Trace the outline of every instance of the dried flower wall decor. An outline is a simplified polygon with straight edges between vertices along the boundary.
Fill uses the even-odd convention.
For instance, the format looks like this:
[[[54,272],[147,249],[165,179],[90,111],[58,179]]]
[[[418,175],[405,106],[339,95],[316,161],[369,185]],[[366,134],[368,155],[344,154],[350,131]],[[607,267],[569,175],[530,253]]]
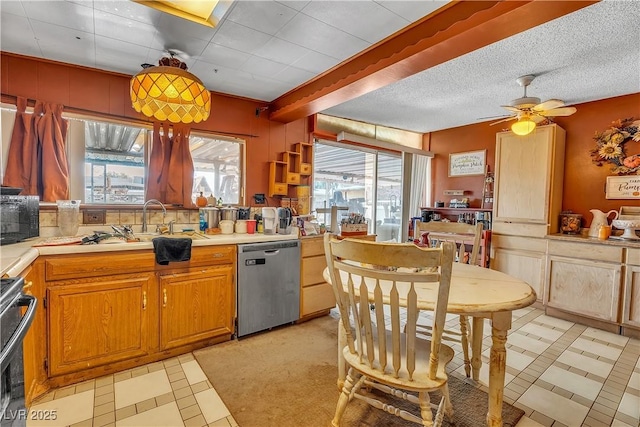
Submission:
[[[623,119],[612,122],[611,127],[601,133],[596,132],[594,139],[596,142],[596,148],[589,151],[593,162],[598,166],[602,166],[606,163],[611,164],[611,173],[618,175],[640,174],[640,120],[634,120],[633,118]]]

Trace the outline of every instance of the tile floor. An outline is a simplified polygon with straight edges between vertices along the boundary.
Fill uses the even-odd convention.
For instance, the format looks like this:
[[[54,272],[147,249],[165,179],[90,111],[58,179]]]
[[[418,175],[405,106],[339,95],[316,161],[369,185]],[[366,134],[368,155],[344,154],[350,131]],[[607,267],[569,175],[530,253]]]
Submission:
[[[540,309],[528,308],[516,311],[507,343],[507,367],[505,401],[524,409],[525,415],[515,427],[598,427],[602,426],[635,427],[640,426],[640,340],[628,338],[547,316]],[[186,426],[238,426],[191,354],[189,354],[85,382],[51,392],[35,402],[30,409],[34,411],[56,410],[57,419],[46,422],[29,421],[26,426],[119,427],[163,426],[171,427]],[[487,321],[483,346],[483,365],[480,375],[481,387],[485,388],[488,380],[488,358],[490,343],[490,326]],[[455,375],[464,376],[462,359],[458,355],[451,364]],[[449,327],[456,327],[458,316],[448,316]]]

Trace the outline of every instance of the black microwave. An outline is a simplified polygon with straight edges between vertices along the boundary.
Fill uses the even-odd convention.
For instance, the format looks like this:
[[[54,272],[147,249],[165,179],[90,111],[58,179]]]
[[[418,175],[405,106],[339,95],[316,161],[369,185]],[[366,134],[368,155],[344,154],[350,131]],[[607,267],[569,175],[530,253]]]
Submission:
[[[0,194],[0,245],[5,245],[19,242],[26,239],[39,236],[39,196],[27,196]]]

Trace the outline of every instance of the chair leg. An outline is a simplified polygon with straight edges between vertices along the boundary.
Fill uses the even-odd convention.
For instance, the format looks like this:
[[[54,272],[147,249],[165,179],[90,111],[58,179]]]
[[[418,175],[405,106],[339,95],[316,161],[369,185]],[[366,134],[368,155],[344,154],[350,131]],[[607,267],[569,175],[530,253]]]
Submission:
[[[433,421],[433,417],[430,400],[429,393],[425,392],[419,392],[418,396],[419,398],[419,404],[421,413],[422,423],[424,427],[431,427],[434,425]]]
[[[354,385],[353,373],[353,369],[350,369],[347,375],[339,397],[334,417],[331,423],[332,427],[339,427],[341,419],[343,415],[347,405],[350,401],[351,391]]]
[[[468,333],[469,329],[467,316],[463,316],[461,315],[459,319],[461,334],[461,344],[463,352],[465,372],[467,377],[471,377],[471,362],[469,354],[469,346]]]
[[[443,396],[444,404],[444,413],[447,418],[449,422],[453,423],[453,417],[454,413],[453,406],[450,399],[450,395],[448,385],[448,383],[445,383],[442,388],[441,391]]]

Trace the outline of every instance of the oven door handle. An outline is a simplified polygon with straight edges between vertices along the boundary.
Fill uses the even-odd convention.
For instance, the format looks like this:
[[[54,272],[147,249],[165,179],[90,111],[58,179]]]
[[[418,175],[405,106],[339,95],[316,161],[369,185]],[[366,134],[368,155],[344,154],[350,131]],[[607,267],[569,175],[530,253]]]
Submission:
[[[37,304],[37,300],[35,297],[28,295],[23,295],[17,299],[15,304],[20,307],[28,307],[17,328],[10,338],[0,354],[0,371],[4,372],[6,367],[8,366],[17,350],[22,347],[22,342],[35,316],[35,312]]]

